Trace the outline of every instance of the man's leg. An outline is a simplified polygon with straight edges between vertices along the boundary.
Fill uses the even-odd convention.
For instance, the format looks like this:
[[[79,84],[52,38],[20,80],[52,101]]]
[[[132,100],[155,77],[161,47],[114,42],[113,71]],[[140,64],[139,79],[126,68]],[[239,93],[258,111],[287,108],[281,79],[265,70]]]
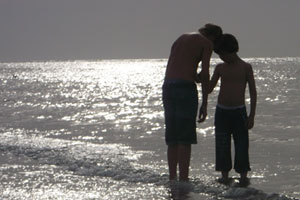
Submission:
[[[181,144],[180,146],[179,144],[178,153],[179,171],[179,180],[182,181],[188,181],[189,170],[191,154],[191,144],[184,144],[186,145]]]
[[[178,155],[178,145],[168,145],[168,150],[167,154],[168,158],[169,174],[169,179],[172,180],[176,180],[177,174]]]

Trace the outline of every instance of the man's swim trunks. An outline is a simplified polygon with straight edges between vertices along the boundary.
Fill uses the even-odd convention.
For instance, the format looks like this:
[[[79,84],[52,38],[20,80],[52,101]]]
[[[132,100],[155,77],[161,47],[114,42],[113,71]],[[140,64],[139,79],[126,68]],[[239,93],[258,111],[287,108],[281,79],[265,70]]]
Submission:
[[[165,139],[167,145],[183,144],[197,144],[196,129],[196,119],[198,107],[198,94],[196,84],[192,82],[184,80],[165,80],[163,87],[163,102],[165,114],[165,123],[166,127],[165,132]]]
[[[234,168],[236,172],[241,173],[245,172],[250,171],[249,157],[248,148],[249,150],[249,145],[248,130],[246,126],[247,115],[245,106],[233,107],[226,107],[221,105],[217,105],[216,109],[215,118],[215,134],[216,156],[216,171],[229,171],[232,169],[231,150],[231,135],[233,135],[235,150]]]

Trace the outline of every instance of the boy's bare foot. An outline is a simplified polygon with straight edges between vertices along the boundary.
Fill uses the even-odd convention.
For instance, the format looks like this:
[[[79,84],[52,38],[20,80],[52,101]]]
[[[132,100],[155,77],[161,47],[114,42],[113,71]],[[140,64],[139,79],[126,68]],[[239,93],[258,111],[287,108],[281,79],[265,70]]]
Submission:
[[[246,177],[241,177],[239,182],[239,186],[242,187],[246,187],[250,185],[250,179]]]
[[[222,178],[217,179],[217,182],[221,184],[228,185],[230,185],[231,181],[231,179],[222,177]]]
[[[221,172],[222,176],[222,177],[217,180],[218,182],[225,185],[229,185],[231,181],[229,178],[229,172],[227,171],[223,171]]]
[[[169,181],[177,181],[177,176],[175,175],[176,176],[171,176],[170,174],[169,179]]]

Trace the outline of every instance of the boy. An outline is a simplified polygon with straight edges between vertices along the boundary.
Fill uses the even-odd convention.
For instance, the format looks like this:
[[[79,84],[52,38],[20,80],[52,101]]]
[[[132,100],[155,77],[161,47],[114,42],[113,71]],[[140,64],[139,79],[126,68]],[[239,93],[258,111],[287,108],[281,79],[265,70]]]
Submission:
[[[169,175],[170,180],[175,180],[177,177],[177,166],[179,166],[179,181],[188,181],[188,177],[191,153],[191,144],[197,144],[196,131],[196,120],[198,105],[198,94],[196,84],[201,76],[202,84],[202,105],[199,112],[199,120],[204,121],[206,117],[207,101],[209,82],[209,65],[211,56],[213,49],[213,42],[222,35],[222,29],[218,26],[211,24],[207,24],[197,32],[184,34],[182,35],[173,43],[168,61],[163,88],[163,102],[165,114],[165,122],[166,128],[165,135],[166,143],[168,146],[168,153],[167,151],[169,169],[170,177]],[[201,61],[201,71],[200,75],[197,75],[197,69],[200,61]]]
[[[241,59],[237,54],[239,47],[238,42],[234,36],[230,34],[224,34],[220,39],[214,50],[225,63],[217,64],[210,82],[209,93],[211,93],[221,77],[221,84],[218,99],[218,103],[216,107],[215,120],[216,161],[216,171],[221,171],[222,175],[220,182],[225,183],[229,183],[228,173],[232,169],[231,152],[231,135],[233,135],[235,150],[234,168],[240,175],[240,184],[243,185],[250,183],[246,175],[250,169],[248,148],[249,150],[249,144],[248,129],[251,129],[254,125],[254,119],[255,115],[257,94],[256,89],[252,66]],[[250,97],[250,105],[251,107],[249,116],[247,117],[245,102],[245,90],[248,82]]]

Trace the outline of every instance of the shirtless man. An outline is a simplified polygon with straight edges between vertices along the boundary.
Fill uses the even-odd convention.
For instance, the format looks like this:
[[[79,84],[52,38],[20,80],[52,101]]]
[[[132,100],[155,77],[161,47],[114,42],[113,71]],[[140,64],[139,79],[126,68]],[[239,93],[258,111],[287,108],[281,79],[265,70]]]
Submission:
[[[198,94],[195,82],[202,80],[202,105],[199,112],[199,123],[205,120],[207,113],[207,101],[209,81],[209,65],[213,47],[213,42],[222,35],[222,29],[218,26],[211,24],[206,24],[204,27],[199,29],[199,32],[184,34],[177,39],[172,46],[167,66],[163,88],[163,101],[165,113],[165,120],[166,128],[165,137],[168,148],[167,156],[168,155],[169,176],[170,180],[175,180],[177,176],[177,165],[179,165],[179,181],[188,181],[188,176],[191,153],[191,144],[197,144],[196,129],[196,121],[198,106]],[[201,60],[201,72],[197,75],[197,67]]]
[[[231,134],[233,135],[235,150],[234,169],[241,175],[240,183],[243,185],[248,184],[247,172],[250,171],[249,156],[248,150],[249,148],[249,144],[248,129],[251,129],[254,125],[254,121],[256,106],[257,95],[252,66],[241,59],[237,54],[239,49],[238,42],[234,36],[230,34],[224,34],[220,39],[218,44],[214,50],[225,63],[217,64],[210,83],[209,93],[212,92],[218,81],[221,77],[221,83],[216,110],[215,119],[216,158],[216,171],[221,171],[223,177],[219,180],[223,183],[228,183],[228,176],[229,172],[232,168],[231,153]],[[245,91],[247,83],[249,87],[250,99],[250,113],[247,117],[245,102]]]

